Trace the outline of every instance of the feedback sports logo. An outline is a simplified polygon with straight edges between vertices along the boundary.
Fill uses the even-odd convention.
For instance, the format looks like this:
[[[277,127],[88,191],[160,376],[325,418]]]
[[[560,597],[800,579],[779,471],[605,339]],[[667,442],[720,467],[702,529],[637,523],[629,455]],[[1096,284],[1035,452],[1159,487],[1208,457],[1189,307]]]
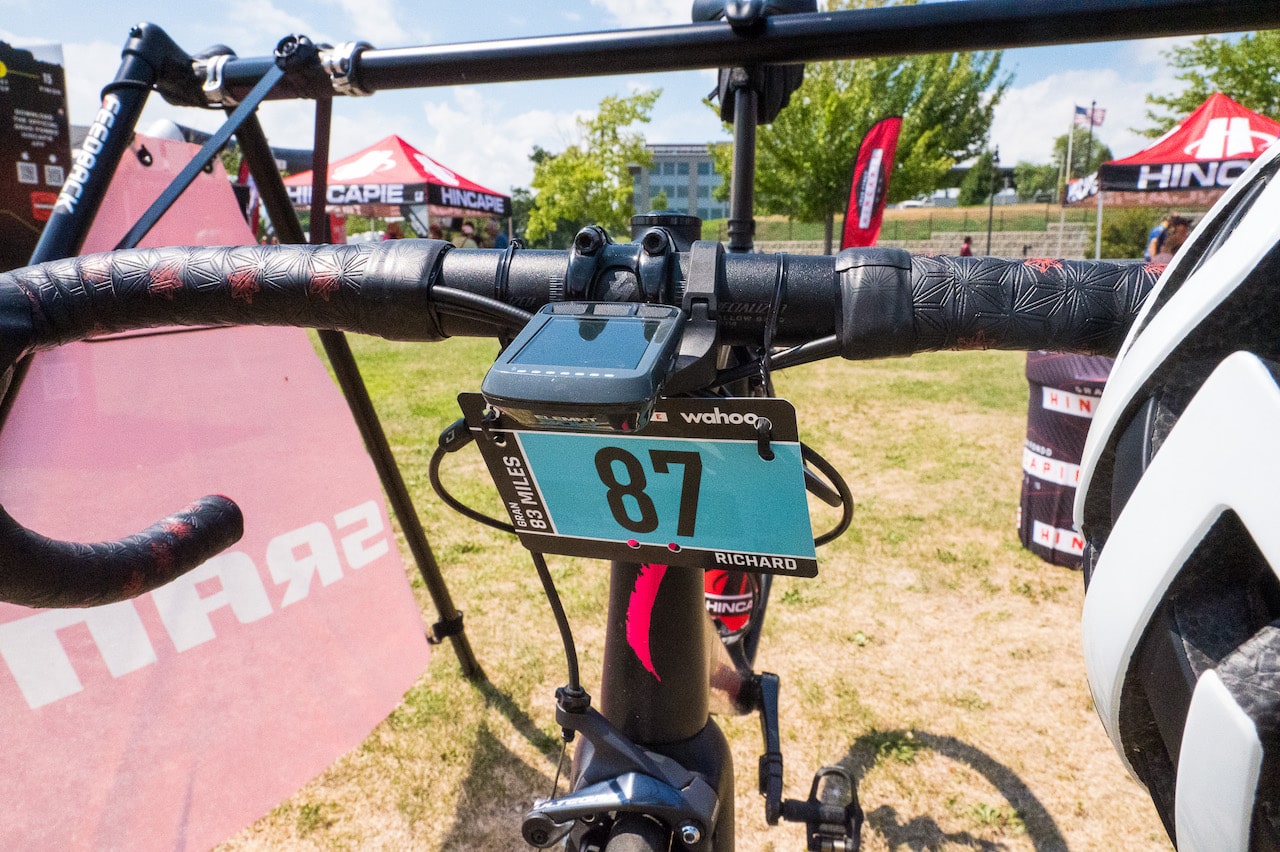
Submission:
[[[101,107],[89,128],[81,148],[73,154],[71,169],[54,205],[53,212],[72,213],[79,201],[97,163],[97,159],[105,146],[120,110],[121,102],[114,94],[107,94],[103,98]]]

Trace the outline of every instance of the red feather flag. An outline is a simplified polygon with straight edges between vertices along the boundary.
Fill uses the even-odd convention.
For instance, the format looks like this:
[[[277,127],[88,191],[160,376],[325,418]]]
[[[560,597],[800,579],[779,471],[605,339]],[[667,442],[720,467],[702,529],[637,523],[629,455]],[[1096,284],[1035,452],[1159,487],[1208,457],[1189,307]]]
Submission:
[[[887,192],[902,123],[900,115],[881,120],[869,130],[862,142],[855,160],[849,200],[844,223],[841,248],[872,246],[876,243],[880,230]]]

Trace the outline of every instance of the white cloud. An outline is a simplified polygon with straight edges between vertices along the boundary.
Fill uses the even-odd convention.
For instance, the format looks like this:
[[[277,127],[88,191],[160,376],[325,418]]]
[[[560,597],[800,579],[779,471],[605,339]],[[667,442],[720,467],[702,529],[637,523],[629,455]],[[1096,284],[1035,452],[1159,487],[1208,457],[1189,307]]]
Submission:
[[[397,5],[393,0],[336,0],[348,18],[353,32],[344,40],[364,40],[380,48],[402,47],[412,42],[425,42],[429,40],[423,32],[414,27],[412,32],[401,24],[396,15]]]
[[[686,23],[690,22],[692,5],[691,0],[591,0],[592,5],[600,7],[613,17],[617,25],[631,28]]]
[[[535,144],[553,151],[561,150],[576,139],[576,120],[592,115],[590,110],[559,111],[544,109],[533,109],[514,114],[495,99],[486,98],[477,88],[464,87],[452,91],[448,100],[432,100],[421,105],[428,125],[422,133],[406,139],[443,164],[480,184],[504,192],[515,186],[527,186],[532,178],[533,166],[529,158]]]
[[[1175,90],[1176,85],[1167,67],[1162,64],[1143,66],[1136,63],[1123,71],[1109,69],[1064,71],[1023,87],[1010,87],[996,109],[992,129],[992,141],[999,146],[1002,163],[1010,164],[1025,160],[1041,163],[1051,160],[1053,141],[1068,131],[1075,105],[1086,106],[1096,100],[1098,108],[1107,110],[1104,126],[1095,129],[1096,138],[1108,145],[1116,157],[1127,156],[1150,144],[1150,140],[1132,130],[1146,125],[1146,94]]]
[[[69,121],[74,124],[89,124],[96,113],[101,101],[100,95],[104,86],[113,80],[121,64],[121,44],[104,41],[97,41],[89,43],[67,43],[62,45],[64,74],[66,78]]]
[[[270,54],[282,36],[292,33],[305,34],[317,43],[350,40],[339,39],[317,28],[315,20],[301,17],[280,9],[270,0],[231,0],[225,13],[219,18],[226,23],[220,29],[219,40],[232,46],[239,56],[249,56]]]

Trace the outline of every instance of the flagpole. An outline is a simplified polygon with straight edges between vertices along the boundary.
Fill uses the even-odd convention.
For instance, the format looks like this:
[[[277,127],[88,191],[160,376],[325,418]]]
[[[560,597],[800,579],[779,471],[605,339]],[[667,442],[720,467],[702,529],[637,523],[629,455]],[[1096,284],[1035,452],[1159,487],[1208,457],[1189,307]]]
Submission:
[[[1088,116],[1088,123],[1089,127],[1088,134],[1088,142],[1086,151],[1085,170],[1087,172],[1090,164],[1092,153],[1092,140],[1096,111],[1096,101],[1092,101]]]
[[[1064,163],[1064,176],[1060,212],[1060,224],[1058,245],[1056,254],[1061,258],[1063,251],[1063,244],[1065,228],[1065,213],[1067,193],[1067,188],[1070,182],[1072,153],[1072,145],[1074,136],[1075,118],[1075,106],[1073,101],[1072,114],[1068,129],[1068,140],[1066,156]]]

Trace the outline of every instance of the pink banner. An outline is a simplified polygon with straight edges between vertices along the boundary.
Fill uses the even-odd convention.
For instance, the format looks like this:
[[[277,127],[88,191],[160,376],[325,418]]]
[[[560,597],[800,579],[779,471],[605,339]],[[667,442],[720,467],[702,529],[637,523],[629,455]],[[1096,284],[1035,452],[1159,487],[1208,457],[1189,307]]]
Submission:
[[[403,571],[378,481],[343,401],[303,331],[253,328],[153,332],[67,346],[36,358],[0,439],[0,502],[26,525],[53,537],[83,540],[114,538],[135,531],[195,496],[221,492],[240,502],[246,516],[244,539],[189,574],[133,601],[85,610],[41,611],[0,604],[0,710],[7,746],[0,755],[1,849],[204,849],[215,844],[261,816],[366,737],[422,672],[428,657],[421,618]],[[220,224],[247,232],[232,199]],[[208,233],[225,234],[207,212],[198,224]],[[162,232],[154,237],[170,244],[184,239]]]

